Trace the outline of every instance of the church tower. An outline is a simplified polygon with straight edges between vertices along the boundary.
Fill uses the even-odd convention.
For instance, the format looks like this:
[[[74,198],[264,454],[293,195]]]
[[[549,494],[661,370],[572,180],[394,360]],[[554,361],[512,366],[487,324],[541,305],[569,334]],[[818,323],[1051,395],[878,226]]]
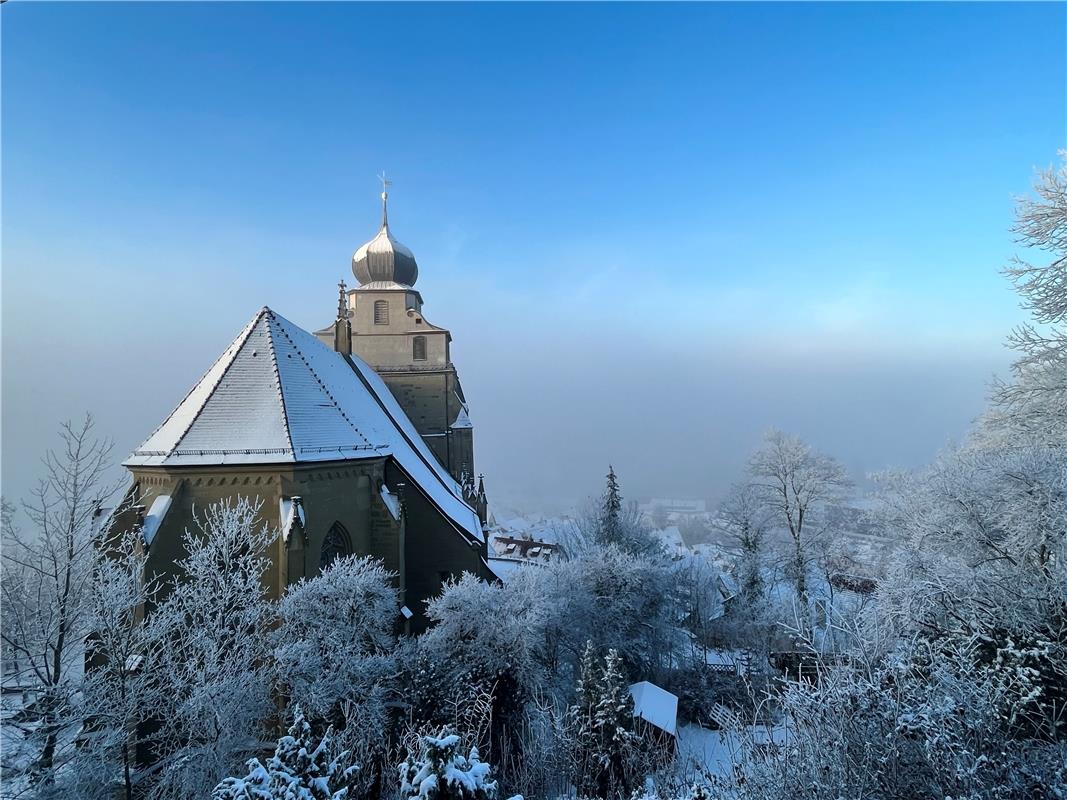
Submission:
[[[450,354],[451,333],[429,322],[423,314],[423,299],[414,286],[420,273],[413,253],[392,235],[388,215],[388,191],[382,190],[382,222],[376,235],[356,250],[352,258],[352,271],[359,285],[347,291],[341,284],[341,300],[336,323],[315,333],[319,338],[333,349],[354,354],[371,366],[382,378],[429,448],[469,495],[470,502],[485,520],[484,492],[477,486],[473,450],[473,428],[463,390]],[[387,189],[390,182],[383,180],[383,189]]]

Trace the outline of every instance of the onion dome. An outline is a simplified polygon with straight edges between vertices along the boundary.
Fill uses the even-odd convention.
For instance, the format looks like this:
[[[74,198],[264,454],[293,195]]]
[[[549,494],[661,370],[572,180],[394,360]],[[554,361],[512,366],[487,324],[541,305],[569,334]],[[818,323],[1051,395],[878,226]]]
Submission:
[[[418,267],[413,253],[393,237],[389,228],[387,212],[388,192],[382,191],[383,212],[381,228],[375,237],[360,247],[353,256],[352,263],[353,273],[361,285],[375,282],[394,283],[409,287],[414,285],[418,276]]]

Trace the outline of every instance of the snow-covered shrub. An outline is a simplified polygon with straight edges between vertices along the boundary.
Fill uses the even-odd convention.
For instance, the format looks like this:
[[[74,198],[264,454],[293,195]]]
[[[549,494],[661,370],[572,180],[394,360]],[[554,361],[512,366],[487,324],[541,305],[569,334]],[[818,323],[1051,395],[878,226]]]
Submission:
[[[420,736],[418,755],[410,754],[398,767],[401,796],[406,800],[493,800],[497,791],[496,781],[491,780],[491,768],[489,764],[482,762],[476,746],[472,746],[466,758],[460,752],[461,737],[444,727],[438,734]]]
[[[664,559],[640,557],[624,553],[612,547],[606,548],[558,565],[560,582],[570,587],[570,593],[560,599],[563,624],[558,631],[558,645],[567,655],[573,673],[588,640],[600,651],[616,650],[631,676],[640,679],[657,679],[662,669],[678,658],[683,643],[677,619],[679,607],[671,564]]]
[[[458,580],[448,582],[441,595],[428,603],[427,613],[434,625],[406,649],[409,691],[415,721],[424,725],[450,724],[474,742],[492,746],[494,757],[511,744],[508,733],[518,726],[526,703],[544,679],[544,670],[537,656],[540,602],[519,602],[520,594],[508,586],[484,582],[467,573]]]
[[[247,762],[248,772],[243,778],[228,777],[216,786],[212,795],[213,800],[356,800],[353,788],[359,774],[359,766],[350,764],[347,751],[331,753],[331,728],[317,742],[298,705],[294,721],[287,734],[279,739],[274,754],[265,765],[255,758]]]
[[[395,662],[393,629],[398,607],[397,595],[391,581],[394,576],[372,558],[346,557],[336,559],[317,576],[290,587],[278,605],[279,620],[274,649],[278,678],[292,703],[297,704],[313,720],[328,720],[335,728],[337,739],[364,764],[369,776],[383,767],[385,737],[389,722],[386,703],[394,687]]]
[[[1020,740],[1012,736],[997,710],[1003,687],[973,667],[973,653],[935,650],[918,638],[875,663],[856,663],[824,669],[818,681],[789,684],[781,699],[786,724],[772,741],[756,741],[751,729],[739,731],[747,741],[737,792],[741,798],[755,800],[795,800],[799,798],[860,797],[878,800],[893,798],[996,798],[1067,797],[1067,746],[1034,740]]]

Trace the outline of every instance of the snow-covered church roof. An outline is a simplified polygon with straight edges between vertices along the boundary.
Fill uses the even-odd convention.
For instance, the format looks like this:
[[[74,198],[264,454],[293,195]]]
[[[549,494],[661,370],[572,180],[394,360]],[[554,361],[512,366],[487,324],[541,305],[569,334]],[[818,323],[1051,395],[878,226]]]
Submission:
[[[124,461],[125,466],[183,466],[294,463],[365,459],[391,455],[430,500],[461,529],[479,541],[483,538],[477,513],[464,501],[462,489],[434,456],[377,373],[358,357],[337,354],[309,333],[265,307],[260,310],[164,422]]]

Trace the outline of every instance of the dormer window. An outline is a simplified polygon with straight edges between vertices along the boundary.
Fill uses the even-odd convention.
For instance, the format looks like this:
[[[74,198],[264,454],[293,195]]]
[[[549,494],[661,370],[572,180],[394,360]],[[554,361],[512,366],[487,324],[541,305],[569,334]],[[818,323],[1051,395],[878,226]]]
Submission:
[[[412,354],[413,360],[419,361],[427,359],[426,348],[426,336],[415,336],[412,341]]]
[[[389,315],[388,302],[384,300],[379,300],[374,302],[374,310],[373,314],[374,318],[374,324],[379,325],[387,325],[389,321]]]

